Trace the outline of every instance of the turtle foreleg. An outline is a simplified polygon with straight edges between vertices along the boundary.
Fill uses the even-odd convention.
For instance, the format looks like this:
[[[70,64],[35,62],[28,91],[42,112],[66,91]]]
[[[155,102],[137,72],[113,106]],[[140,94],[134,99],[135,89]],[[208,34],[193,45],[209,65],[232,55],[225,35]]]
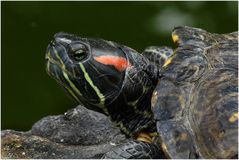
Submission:
[[[163,153],[157,145],[153,143],[151,143],[135,140],[131,140],[114,148],[110,151],[104,154],[105,155],[101,158],[104,159],[156,159],[165,158]]]

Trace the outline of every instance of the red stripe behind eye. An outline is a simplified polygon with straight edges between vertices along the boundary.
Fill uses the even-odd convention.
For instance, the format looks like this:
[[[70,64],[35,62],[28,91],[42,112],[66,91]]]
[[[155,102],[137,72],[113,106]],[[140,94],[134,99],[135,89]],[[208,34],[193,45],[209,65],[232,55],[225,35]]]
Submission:
[[[113,65],[117,70],[121,72],[122,71],[123,71],[127,68],[132,66],[125,58],[116,56],[97,56],[99,57],[94,57],[94,58],[96,61],[105,65]]]

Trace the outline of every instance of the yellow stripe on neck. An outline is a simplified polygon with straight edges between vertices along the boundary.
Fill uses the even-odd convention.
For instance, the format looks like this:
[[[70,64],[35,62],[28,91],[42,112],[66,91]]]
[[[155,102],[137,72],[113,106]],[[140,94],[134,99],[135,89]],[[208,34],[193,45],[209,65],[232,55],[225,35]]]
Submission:
[[[99,104],[97,104],[100,108],[101,106],[101,110],[102,108],[107,115],[108,113],[108,112],[105,106],[105,98],[104,96],[100,91],[94,84],[89,75],[86,71],[84,66],[81,62],[80,64],[80,67],[84,74],[84,76],[87,81],[94,90],[99,98],[100,101]]]

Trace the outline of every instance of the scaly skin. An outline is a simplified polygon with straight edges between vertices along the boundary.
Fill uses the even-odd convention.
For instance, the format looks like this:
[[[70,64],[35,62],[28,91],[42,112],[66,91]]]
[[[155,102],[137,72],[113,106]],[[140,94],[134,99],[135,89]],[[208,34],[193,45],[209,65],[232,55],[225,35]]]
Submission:
[[[47,73],[65,88],[76,101],[88,108],[105,114],[122,129],[123,132],[130,136],[132,136],[144,130],[151,131],[156,131],[156,126],[153,120],[153,116],[151,110],[151,97],[158,80],[159,74],[157,67],[149,62],[149,60],[131,48],[112,42],[99,39],[83,38],[70,34],[64,33],[57,33],[48,48],[46,56],[47,64]]]

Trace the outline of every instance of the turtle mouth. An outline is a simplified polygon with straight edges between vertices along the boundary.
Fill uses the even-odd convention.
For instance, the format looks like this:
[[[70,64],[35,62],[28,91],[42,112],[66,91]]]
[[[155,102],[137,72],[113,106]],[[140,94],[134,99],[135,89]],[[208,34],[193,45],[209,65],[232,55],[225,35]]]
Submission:
[[[59,56],[59,54],[56,49],[54,42],[52,41],[50,45],[48,46],[46,56],[45,54],[46,66],[46,71],[50,77],[51,77],[57,81],[57,83],[58,83],[65,88],[70,88],[66,85],[67,83],[66,75],[67,75],[71,74],[66,70],[65,64],[65,60],[61,60],[63,59]]]
[[[65,81],[62,75],[66,74],[70,76],[73,76],[71,72],[67,70],[67,67],[69,63],[69,59],[70,60],[67,55],[65,46],[60,43],[59,43],[55,40],[54,40],[48,45],[47,50],[45,57],[46,63],[46,70],[49,75],[55,79],[63,81],[63,84]]]
[[[45,54],[46,66],[46,70],[49,75],[54,78],[56,78],[60,80],[59,75],[63,74],[61,73],[63,68],[61,67],[62,65],[56,60],[58,60],[57,57],[57,52],[55,52],[55,48],[52,44],[52,41],[51,44],[48,46],[46,56]]]
[[[45,56],[46,64],[46,71],[50,77],[54,79],[61,86],[78,102],[80,102],[86,104],[94,104],[98,102],[98,99],[93,98],[89,95],[86,93],[84,89],[87,88],[85,85],[86,84],[83,78],[78,75],[72,66],[67,66],[71,64],[69,58],[66,57],[64,52],[65,50],[64,46],[61,45],[56,42],[54,45],[50,44],[47,49],[47,52]]]
[[[58,63],[51,58],[50,57],[46,57],[46,71],[50,77],[51,77],[57,81],[57,84],[58,82],[61,86],[65,87],[66,82],[65,77],[64,79],[63,72],[64,72]]]

